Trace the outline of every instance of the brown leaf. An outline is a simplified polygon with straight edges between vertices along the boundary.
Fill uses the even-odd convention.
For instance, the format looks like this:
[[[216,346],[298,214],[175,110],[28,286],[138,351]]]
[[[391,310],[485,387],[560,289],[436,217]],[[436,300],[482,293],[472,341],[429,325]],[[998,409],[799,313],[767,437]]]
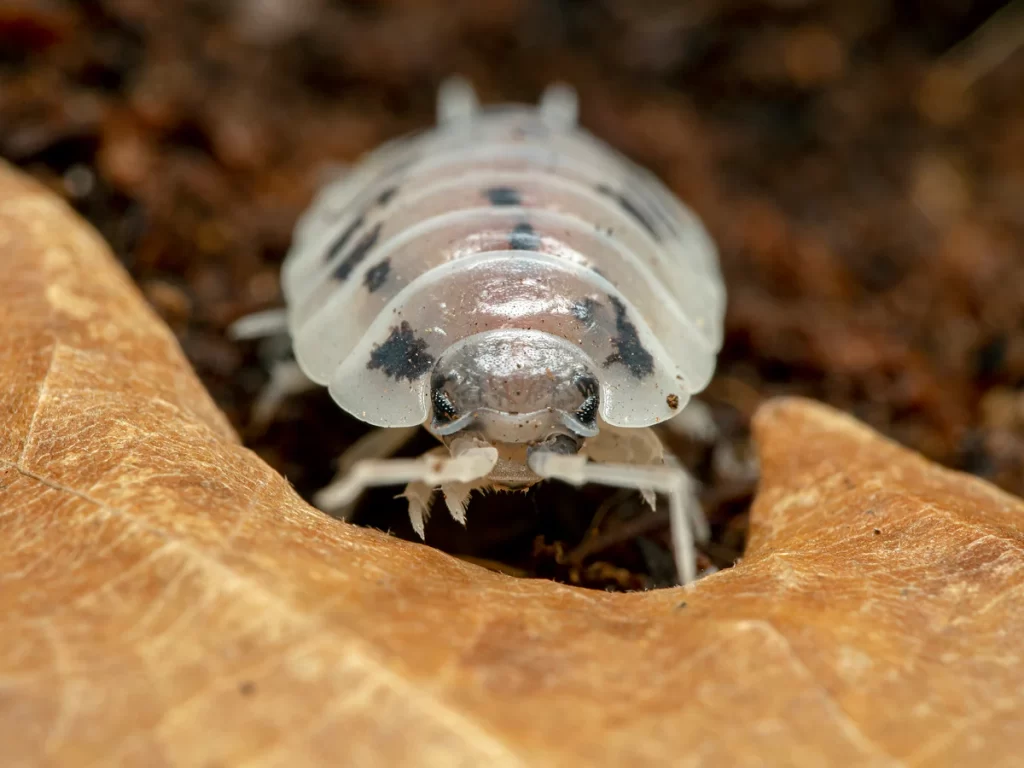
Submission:
[[[1024,504],[977,480],[936,468],[830,409],[799,400],[770,403],[756,419],[765,479],[753,513],[750,550],[743,563],[686,589],[610,595],[495,574],[425,547],[331,520],[303,503],[284,480],[243,447],[193,376],[169,331],[158,322],[95,234],[44,190],[5,167],[0,169],[0,394],[0,735],[5,765],[368,765],[841,765],[845,766],[1008,765],[1016,763],[1024,705],[1022,558]]]

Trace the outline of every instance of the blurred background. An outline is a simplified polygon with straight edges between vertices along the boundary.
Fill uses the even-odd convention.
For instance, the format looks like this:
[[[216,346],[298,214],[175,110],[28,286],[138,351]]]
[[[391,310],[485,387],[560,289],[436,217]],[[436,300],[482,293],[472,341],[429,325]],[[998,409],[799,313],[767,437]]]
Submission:
[[[267,374],[258,347],[230,342],[224,330],[237,317],[280,304],[277,272],[298,216],[329,173],[390,137],[431,124],[438,82],[456,71],[473,80],[483,101],[534,101],[550,80],[567,80],[580,91],[582,125],[655,172],[702,217],[718,244],[730,298],[726,341],[715,380],[704,396],[720,432],[716,445],[672,445],[704,483],[704,502],[716,532],[703,564],[725,567],[741,552],[751,492],[749,418],[760,401],[777,394],[801,394],[831,403],[934,459],[1024,495],[1024,4],[972,0],[393,0],[0,0],[0,156],[28,170],[68,200],[104,234],[157,312],[170,324],[202,379],[251,446],[308,496],[331,478],[333,461],[366,428],[339,411],[324,391],[293,399],[266,432],[247,430],[249,409]],[[628,589],[661,584],[668,566],[664,517],[605,490],[550,487],[523,495],[490,497],[471,506],[467,531],[437,513],[428,531],[432,543],[508,570],[607,588]],[[359,520],[409,537],[402,506],[391,489],[370,495]]]

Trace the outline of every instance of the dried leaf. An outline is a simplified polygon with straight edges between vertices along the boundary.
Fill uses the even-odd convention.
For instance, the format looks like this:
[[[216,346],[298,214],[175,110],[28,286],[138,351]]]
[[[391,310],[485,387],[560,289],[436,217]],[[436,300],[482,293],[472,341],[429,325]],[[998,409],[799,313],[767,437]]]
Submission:
[[[304,504],[281,478],[242,446],[193,376],[169,331],[158,322],[96,235],[48,193],[9,169],[0,168],[0,252],[5,266],[0,321],[0,733],[6,765],[439,765],[834,765],[853,766],[1012,765],[1019,751],[1024,691],[1022,578],[1023,504],[982,482],[937,468],[829,409],[799,400],[771,403],[757,417],[765,480],[752,515],[752,541],[745,561],[686,590],[610,595],[495,574],[424,547],[331,520]]]

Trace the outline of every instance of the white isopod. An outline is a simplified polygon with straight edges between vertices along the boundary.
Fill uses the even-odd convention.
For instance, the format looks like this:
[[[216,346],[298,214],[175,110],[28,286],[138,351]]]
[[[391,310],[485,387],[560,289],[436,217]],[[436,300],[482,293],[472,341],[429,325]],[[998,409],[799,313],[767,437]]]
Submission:
[[[316,498],[327,511],[348,505],[367,486],[405,484],[412,525],[422,537],[430,501],[439,486],[454,517],[464,522],[467,499],[474,489],[521,490],[545,479],[636,488],[652,505],[656,491],[669,496],[674,549],[682,583],[696,578],[694,535],[706,537],[706,525],[688,475],[663,449],[650,427],[673,418],[711,380],[722,339],[725,293],[715,248],[700,221],[651,174],[576,126],[576,92],[562,84],[549,87],[538,106],[480,107],[470,85],[456,78],[441,86],[437,128],[387,143],[323,190],[297,227],[294,244],[281,270],[286,310],[240,320],[236,336],[256,336],[279,330],[291,336],[298,368],[278,367],[267,403],[306,381],[327,386],[334,400],[351,415],[402,437],[375,436],[355,452],[362,456]],[[421,424],[444,444],[420,459],[383,459],[406,434]]]

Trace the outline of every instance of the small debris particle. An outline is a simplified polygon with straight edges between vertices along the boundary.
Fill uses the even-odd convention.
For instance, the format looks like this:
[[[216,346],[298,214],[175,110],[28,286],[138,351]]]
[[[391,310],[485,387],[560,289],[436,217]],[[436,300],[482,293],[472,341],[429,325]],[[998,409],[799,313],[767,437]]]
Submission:
[[[669,394],[666,399],[667,405],[673,410],[679,408],[679,399],[678,395],[674,394]]]

